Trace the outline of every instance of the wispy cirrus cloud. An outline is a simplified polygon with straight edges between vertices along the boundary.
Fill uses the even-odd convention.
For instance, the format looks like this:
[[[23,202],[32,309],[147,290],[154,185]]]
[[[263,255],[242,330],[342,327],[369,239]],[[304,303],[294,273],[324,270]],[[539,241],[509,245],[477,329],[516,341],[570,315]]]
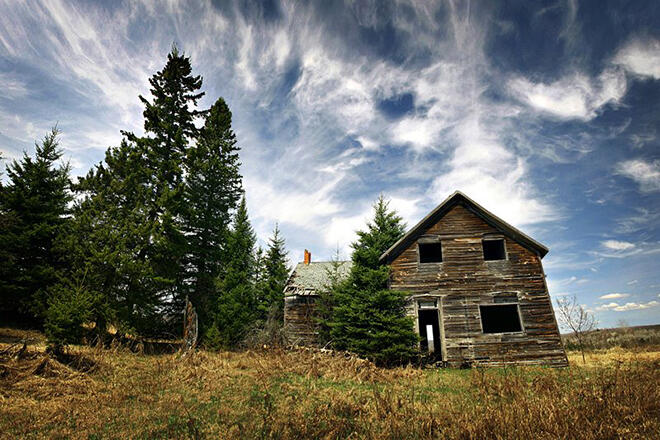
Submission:
[[[642,159],[631,159],[619,163],[616,167],[617,174],[627,177],[638,183],[639,187],[642,192],[651,192],[660,191],[660,160],[647,161]]]
[[[642,76],[647,76],[656,79],[660,79],[660,40],[652,39],[645,40],[635,39],[624,46],[619,50],[614,58],[614,63],[621,65],[629,72]]]
[[[602,107],[609,103],[617,103],[625,94],[627,88],[625,76],[620,69],[605,69],[596,79],[581,73],[577,73],[559,79],[550,83],[534,82],[526,78],[515,78],[509,81],[508,86],[510,92],[522,102],[536,110],[559,118],[588,120],[594,118]]]
[[[613,258],[617,259],[626,258],[637,255],[648,255],[655,254],[660,252],[660,242],[646,241],[642,241],[634,243],[625,241],[615,240],[606,240],[600,242],[600,248],[590,252],[593,255],[602,258]]]

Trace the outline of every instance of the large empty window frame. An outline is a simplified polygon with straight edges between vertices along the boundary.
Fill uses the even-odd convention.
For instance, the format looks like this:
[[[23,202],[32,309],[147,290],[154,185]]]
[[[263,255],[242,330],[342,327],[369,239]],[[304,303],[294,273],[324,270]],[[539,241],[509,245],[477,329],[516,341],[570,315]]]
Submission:
[[[504,239],[486,239],[482,240],[484,260],[487,261],[502,260],[506,260],[506,252],[505,248]]]
[[[494,305],[479,305],[483,333],[489,334],[496,333],[513,333],[522,331],[522,325],[517,304],[498,304]]]
[[[419,254],[419,263],[439,263],[443,261],[442,256],[442,247],[440,242],[418,242]]]

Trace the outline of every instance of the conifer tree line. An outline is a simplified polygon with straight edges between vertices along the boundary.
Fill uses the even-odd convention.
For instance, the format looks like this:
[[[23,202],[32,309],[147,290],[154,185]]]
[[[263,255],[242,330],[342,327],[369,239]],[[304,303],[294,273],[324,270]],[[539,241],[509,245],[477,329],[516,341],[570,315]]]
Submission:
[[[8,164],[0,185],[0,317],[43,328],[53,345],[76,343],[89,333],[105,341],[109,330],[134,337],[164,337],[181,335],[181,313],[187,298],[195,305],[199,318],[200,332],[208,346],[230,348],[240,345],[249,332],[282,320],[283,290],[288,273],[284,243],[277,225],[265,251],[256,246],[256,236],[250,223],[240,171],[239,145],[232,127],[232,113],[221,97],[208,109],[200,109],[202,77],[193,75],[190,59],[173,46],[164,68],[149,78],[151,98],[139,97],[144,106],[144,136],[123,130],[121,144],[107,149],[104,160],[74,182],[68,164],[63,163],[56,127],[37,144],[34,156],[26,155]]]
[[[256,235],[250,223],[240,170],[239,145],[232,127],[232,113],[221,97],[209,109],[200,109],[202,77],[193,75],[190,59],[173,46],[164,68],[149,78],[151,98],[139,97],[144,106],[144,136],[123,130],[121,144],[107,149],[104,160],[74,182],[67,163],[63,163],[57,128],[53,128],[36,147],[33,158],[25,152],[22,158],[9,163],[0,181],[0,319],[42,328],[54,348],[86,339],[107,342],[112,334],[134,338],[155,337],[180,338],[185,300],[189,300],[197,311],[203,344],[209,348],[233,349],[250,340],[254,342],[280,340],[284,305],[283,293],[288,274],[285,242],[276,223],[266,249],[257,246]],[[381,195],[374,206],[374,217],[352,246],[352,267],[347,277],[340,276],[338,258],[327,275],[328,283],[317,302],[319,334],[322,345],[357,353],[385,366],[404,363],[415,357],[417,338],[405,309],[407,294],[388,289],[389,267],[380,263],[378,257],[404,234],[405,225]]]

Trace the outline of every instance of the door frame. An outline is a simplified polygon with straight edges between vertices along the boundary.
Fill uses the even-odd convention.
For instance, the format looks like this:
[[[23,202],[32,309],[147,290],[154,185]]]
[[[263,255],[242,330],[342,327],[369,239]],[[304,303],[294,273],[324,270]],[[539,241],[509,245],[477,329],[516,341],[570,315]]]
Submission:
[[[417,335],[420,336],[419,321],[419,302],[426,300],[436,300],[436,305],[435,309],[438,315],[438,321],[440,340],[440,361],[447,361],[447,354],[445,332],[443,314],[443,295],[436,293],[428,292],[430,293],[413,295],[410,297],[413,302],[414,312],[414,329]],[[421,352],[421,343],[418,342],[418,348]],[[433,308],[422,308],[422,310],[433,310]]]

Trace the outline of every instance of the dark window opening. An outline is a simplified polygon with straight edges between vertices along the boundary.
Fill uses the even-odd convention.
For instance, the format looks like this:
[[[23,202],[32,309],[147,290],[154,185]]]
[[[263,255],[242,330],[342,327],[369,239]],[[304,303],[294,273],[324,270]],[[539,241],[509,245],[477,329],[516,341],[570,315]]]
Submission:
[[[482,240],[483,248],[484,260],[488,261],[493,260],[502,260],[506,259],[506,256],[504,244],[504,239],[499,239],[497,240]]]
[[[485,333],[497,333],[518,332],[522,331],[518,308],[517,304],[507,304],[505,305],[484,305],[480,306],[480,312],[483,331]]]
[[[440,242],[433,243],[419,243],[419,247],[420,263],[431,263],[442,262],[442,248]]]

